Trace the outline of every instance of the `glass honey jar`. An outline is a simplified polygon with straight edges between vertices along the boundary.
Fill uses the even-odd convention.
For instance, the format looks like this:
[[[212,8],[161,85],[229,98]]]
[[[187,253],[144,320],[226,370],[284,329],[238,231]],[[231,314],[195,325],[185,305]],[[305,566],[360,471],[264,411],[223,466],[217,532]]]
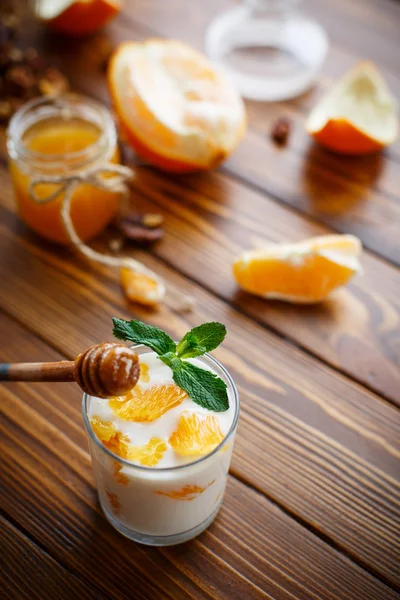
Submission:
[[[120,158],[114,122],[108,110],[95,101],[72,93],[58,98],[47,97],[28,102],[12,117],[7,134],[7,147],[10,161],[9,166],[18,210],[22,220],[33,230],[48,240],[62,244],[68,244],[70,240],[65,229],[61,214],[61,209],[65,193],[62,183],[75,176],[80,183],[75,184],[70,201],[70,215],[75,232],[81,240],[86,241],[98,235],[113,218],[119,209],[120,193],[110,187],[93,185],[93,181],[82,181],[87,173],[92,173],[103,166],[118,164]],[[32,192],[32,184],[36,185],[34,198]]]

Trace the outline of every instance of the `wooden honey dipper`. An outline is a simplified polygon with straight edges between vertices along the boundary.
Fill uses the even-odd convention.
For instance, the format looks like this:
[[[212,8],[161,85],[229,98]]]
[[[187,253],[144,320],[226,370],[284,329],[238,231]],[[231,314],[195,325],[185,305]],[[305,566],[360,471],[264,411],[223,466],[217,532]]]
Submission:
[[[0,381],[59,382],[67,382],[76,381],[83,391],[96,397],[105,398],[125,394],[135,386],[140,376],[139,356],[136,352],[123,344],[102,342],[104,343],[92,346],[77,356],[76,361],[69,361],[34,363],[0,363]]]

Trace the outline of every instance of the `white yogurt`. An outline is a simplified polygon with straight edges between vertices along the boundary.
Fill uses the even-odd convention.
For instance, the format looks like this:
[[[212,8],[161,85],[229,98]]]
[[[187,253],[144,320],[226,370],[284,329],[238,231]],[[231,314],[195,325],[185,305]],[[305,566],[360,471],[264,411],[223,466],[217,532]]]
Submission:
[[[100,501],[107,517],[118,530],[135,540],[158,545],[175,543],[189,539],[207,527],[215,515],[222,501],[231,457],[235,431],[231,431],[238,411],[236,391],[220,367],[206,357],[189,360],[200,367],[214,372],[225,380],[228,387],[229,409],[223,412],[210,411],[201,407],[188,397],[183,402],[152,422],[134,422],[121,419],[116,416],[106,400],[89,397],[87,411],[89,419],[95,416],[114,423],[117,430],[126,435],[134,446],[143,446],[153,437],[162,438],[167,442],[168,448],[162,458],[155,467],[145,467],[121,461],[118,457],[112,458],[101,444],[95,443],[90,436],[90,446]],[[201,419],[211,415],[217,419],[225,438],[219,450],[205,457],[178,455],[168,443],[171,434],[177,429],[179,418],[183,411],[196,412]],[[148,365],[149,382],[138,382],[144,390],[155,385],[173,384],[172,370],[160,360],[155,353],[148,351],[144,354],[140,353],[140,362]],[[229,439],[225,437],[231,432]]]

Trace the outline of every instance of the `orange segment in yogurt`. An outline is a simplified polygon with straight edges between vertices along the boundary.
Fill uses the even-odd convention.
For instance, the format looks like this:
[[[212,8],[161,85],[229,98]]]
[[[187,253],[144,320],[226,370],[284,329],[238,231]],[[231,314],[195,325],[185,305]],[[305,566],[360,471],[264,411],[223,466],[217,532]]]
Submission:
[[[215,479],[210,482],[204,487],[199,486],[195,484],[193,485],[186,485],[181,488],[177,490],[163,491],[155,491],[154,493],[157,495],[165,496],[175,500],[184,500],[189,501],[193,500],[209,488],[215,481]]]
[[[115,415],[123,420],[136,421],[153,421],[157,419],[170,409],[179,405],[187,396],[186,392],[184,391],[175,384],[170,384],[166,385],[155,385],[144,391],[138,385],[125,396],[110,399],[109,404]]]
[[[97,416],[93,416],[90,420],[92,428],[97,438],[110,450],[122,458],[127,458],[128,449],[130,445],[128,437],[117,431],[115,424],[109,421],[104,421]]]
[[[196,413],[191,413],[188,411],[183,411],[180,416],[177,429],[172,434],[169,439],[169,443],[178,455],[182,456],[197,455],[204,455],[209,453],[223,440],[224,436],[220,428],[218,420],[213,416],[209,416],[202,418]]]
[[[122,464],[116,461],[114,461],[113,470],[113,476],[116,481],[120,484],[125,486],[129,484],[129,478],[122,472],[123,466]]]
[[[132,461],[137,462],[142,465],[147,466],[155,466],[162,458],[167,448],[166,442],[160,438],[152,438],[148,443],[142,446],[130,446],[127,458]]]
[[[113,493],[106,489],[105,492],[107,496],[110,505],[113,513],[115,516],[119,516],[119,515],[121,511],[121,505],[120,500],[117,494]]]

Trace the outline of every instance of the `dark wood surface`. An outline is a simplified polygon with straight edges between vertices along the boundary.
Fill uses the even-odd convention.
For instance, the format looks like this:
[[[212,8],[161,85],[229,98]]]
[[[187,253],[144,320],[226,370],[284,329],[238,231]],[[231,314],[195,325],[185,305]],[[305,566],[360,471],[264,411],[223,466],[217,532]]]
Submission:
[[[315,147],[304,132],[304,121],[311,106],[335,78],[361,58],[375,59],[396,95],[400,97],[400,4],[391,0],[309,1],[305,6],[324,23],[331,38],[331,50],[317,85],[308,93],[290,102],[269,104],[248,102],[249,131],[235,155],[216,172],[182,177],[164,175],[138,161],[133,189],[137,209],[164,214],[167,234],[151,251],[134,254],[172,283],[196,298],[196,311],[182,315],[168,301],[158,313],[125,303],[116,274],[102,266],[85,264],[70,253],[39,240],[17,219],[6,161],[4,130],[0,142],[0,362],[72,360],[84,347],[110,337],[111,315],[142,318],[178,337],[191,326],[212,318],[226,323],[230,335],[216,354],[232,373],[241,394],[242,410],[226,499],[216,522],[195,541],[167,549],[144,548],[123,538],[106,523],[98,505],[81,415],[79,389],[71,384],[11,383],[0,386],[2,455],[0,564],[4,598],[192,599],[382,600],[400,598],[400,269],[400,142],[379,156],[345,160]],[[233,258],[244,249],[268,241],[294,240],[331,232],[354,232],[364,242],[363,275],[319,307],[302,307],[262,301],[238,292],[230,274]],[[28,29],[26,39],[58,60],[76,88],[109,104],[103,73],[93,48],[105,34],[114,42],[157,35],[179,37],[201,48],[209,19],[231,4],[230,0],[191,2],[184,0],[126,0],[126,9],[104,33],[79,43],[49,35],[37,26]],[[280,150],[270,141],[269,132],[276,117],[290,115],[294,127],[288,146]],[[105,248],[104,236],[95,245]]]

